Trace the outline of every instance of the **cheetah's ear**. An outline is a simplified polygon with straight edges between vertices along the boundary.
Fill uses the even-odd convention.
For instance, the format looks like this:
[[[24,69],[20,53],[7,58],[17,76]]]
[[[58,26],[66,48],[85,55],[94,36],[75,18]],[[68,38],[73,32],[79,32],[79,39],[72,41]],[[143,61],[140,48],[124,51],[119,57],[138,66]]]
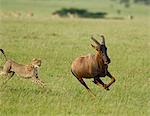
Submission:
[[[34,58],[33,57],[32,61],[36,61],[38,59]]]

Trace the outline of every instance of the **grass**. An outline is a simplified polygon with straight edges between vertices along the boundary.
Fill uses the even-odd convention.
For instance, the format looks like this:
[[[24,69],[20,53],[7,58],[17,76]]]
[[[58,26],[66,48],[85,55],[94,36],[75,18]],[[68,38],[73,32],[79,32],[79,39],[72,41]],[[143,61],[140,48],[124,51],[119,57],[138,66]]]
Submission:
[[[23,0],[20,0],[19,5],[15,4],[19,0],[15,0],[13,4],[8,0],[0,0],[3,2],[1,10],[2,13],[10,12],[11,10],[18,11],[19,7],[21,12],[23,12],[30,7],[37,12],[37,16],[28,18],[24,17],[16,17],[10,16],[1,18],[0,27],[0,48],[4,49],[8,57],[13,59],[20,63],[26,64],[30,62],[33,57],[42,58],[42,65],[40,69],[40,77],[46,84],[46,88],[44,89],[39,88],[30,81],[22,79],[16,76],[5,85],[1,86],[5,78],[0,78],[0,112],[2,116],[28,116],[32,115],[37,116],[62,115],[71,115],[72,116],[77,115],[98,116],[96,115],[105,116],[146,116],[150,115],[149,105],[150,106],[149,92],[150,88],[149,86],[150,82],[150,40],[149,27],[150,29],[149,16],[147,13],[147,7],[137,5],[133,11],[131,7],[131,12],[135,13],[135,19],[131,20],[127,19],[122,20],[106,19],[83,19],[77,18],[73,19],[67,18],[49,18],[48,15],[42,13],[42,12],[49,8],[47,6],[43,7],[44,5],[39,8],[33,7],[33,0],[31,2]],[[93,84],[91,80],[85,80],[88,85],[96,95],[96,99],[93,99],[82,85],[73,76],[70,71],[71,62],[78,56],[95,52],[90,45],[92,42],[89,37],[93,34],[100,34],[102,33],[106,35],[106,42],[108,49],[108,53],[112,61],[109,67],[110,72],[116,77],[116,82],[110,89],[110,91],[106,91],[102,88],[100,88]],[[45,0],[45,2],[37,1],[37,3],[48,4],[54,6],[54,3],[58,9],[72,3],[72,1],[67,2],[63,1],[51,1]],[[86,2],[84,1],[78,2],[74,5],[81,3],[78,7],[84,7],[88,9],[92,8],[90,1]],[[114,15],[113,11],[105,6],[110,15]],[[0,63],[2,66],[4,59],[0,54]],[[31,5],[22,8],[24,1],[25,2]],[[142,9],[142,13],[135,10],[138,6]],[[123,16],[126,17],[128,13],[125,8]],[[108,82],[111,80],[104,77],[103,82]],[[97,4],[97,0],[94,0],[93,4]],[[105,4],[104,0],[101,4]],[[116,6],[123,8],[117,4]],[[56,10],[53,7],[52,10]],[[44,10],[40,11],[43,8]],[[112,3],[107,1],[108,3]]]

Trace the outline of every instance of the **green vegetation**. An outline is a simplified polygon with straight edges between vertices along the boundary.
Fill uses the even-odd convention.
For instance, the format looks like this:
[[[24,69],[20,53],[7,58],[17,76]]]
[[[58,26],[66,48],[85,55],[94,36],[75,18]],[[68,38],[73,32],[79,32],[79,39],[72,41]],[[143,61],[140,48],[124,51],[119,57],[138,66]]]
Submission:
[[[42,65],[40,69],[40,77],[46,84],[46,88],[42,89],[28,80],[23,79],[15,75],[6,85],[1,85],[6,78],[2,77],[0,79],[0,115],[3,116],[58,116],[56,115],[65,116],[82,116],[80,115],[89,116],[150,116],[150,91],[150,51],[150,32],[149,34],[150,26],[149,20],[150,18],[149,12],[150,8],[144,5],[134,4],[127,8],[113,1],[105,0],[83,0],[77,1],[71,0],[67,1],[63,0],[0,0],[0,15],[1,19],[0,24],[0,48],[4,48],[6,55],[19,63],[27,64],[34,58],[42,58]],[[111,86],[110,91],[106,91],[102,88],[97,87],[91,80],[85,80],[88,85],[95,94],[97,95],[95,99],[89,95],[85,88],[80,84],[70,71],[71,62],[77,57],[83,55],[95,52],[89,44],[94,43],[90,39],[92,33],[96,35],[101,33],[106,35],[106,42],[108,49],[108,54],[112,61],[109,67],[110,72],[116,77],[116,83]],[[51,14],[57,10],[63,9],[61,8],[72,8],[85,9],[91,12],[106,12],[107,14],[106,18],[101,19],[83,18],[67,18],[53,17]],[[4,59],[0,53],[0,65],[3,65]],[[107,77],[102,80],[107,83],[111,80]],[[27,16],[28,12],[33,12],[34,16]],[[132,21],[128,16],[133,15]],[[121,10],[121,13],[117,14],[117,10]],[[13,15],[19,11],[20,15]]]

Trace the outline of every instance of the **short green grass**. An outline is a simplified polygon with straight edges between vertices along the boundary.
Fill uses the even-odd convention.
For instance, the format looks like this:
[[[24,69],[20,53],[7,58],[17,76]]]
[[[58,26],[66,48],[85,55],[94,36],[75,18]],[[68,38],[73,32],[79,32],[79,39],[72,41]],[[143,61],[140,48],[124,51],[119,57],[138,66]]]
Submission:
[[[108,11],[110,16],[116,16],[115,12],[108,7],[105,3],[114,4],[113,2],[102,0],[99,2],[96,0],[93,2],[81,0],[74,3],[73,5],[74,0],[68,1],[52,1],[44,0],[43,2],[39,0],[35,2],[38,6],[34,6],[34,0],[13,0],[15,1],[7,0],[1,0],[1,11],[2,15],[0,25],[0,48],[3,48],[8,57],[13,59],[19,63],[27,64],[34,58],[42,58],[42,65],[40,69],[40,77],[46,84],[46,88],[42,89],[28,80],[25,80],[19,77],[15,76],[3,86],[4,77],[0,77],[0,115],[5,116],[55,116],[59,115],[62,116],[75,115],[82,116],[80,115],[89,116],[146,116],[150,115],[150,85],[149,87],[150,81],[150,35],[149,33],[150,29],[149,16],[147,12],[148,7],[137,5],[128,9],[123,8],[117,4],[115,5],[123,9],[124,14],[121,15],[125,17],[125,20],[103,19],[83,19],[77,18],[73,19],[67,18],[50,18],[47,11],[51,9],[50,13],[55,10],[70,5],[88,9],[98,11],[99,7],[98,3],[102,3],[99,8],[104,7],[104,11]],[[93,84],[92,80],[85,80],[88,85],[96,95],[95,99],[89,95],[85,88],[80,84],[70,71],[71,62],[77,57],[89,53],[94,54],[95,52],[90,45],[92,42],[89,38],[93,35],[101,34],[105,34],[106,38],[106,42],[108,49],[108,53],[112,61],[109,67],[110,72],[115,76],[116,82],[111,86],[110,91],[106,91],[102,88],[100,88]],[[29,9],[37,14],[37,16],[28,18],[24,17],[12,17],[14,16],[5,17],[5,12],[11,12],[11,10],[22,12],[24,12]],[[135,18],[132,20],[127,19],[128,11],[135,13]],[[0,64],[3,65],[4,59],[2,55],[0,55]],[[102,80],[107,83],[111,80],[107,77]],[[136,11],[137,8],[142,8],[141,13]],[[49,5],[53,8],[49,9]],[[44,7],[45,3],[48,5]],[[92,6],[93,3],[96,7]]]

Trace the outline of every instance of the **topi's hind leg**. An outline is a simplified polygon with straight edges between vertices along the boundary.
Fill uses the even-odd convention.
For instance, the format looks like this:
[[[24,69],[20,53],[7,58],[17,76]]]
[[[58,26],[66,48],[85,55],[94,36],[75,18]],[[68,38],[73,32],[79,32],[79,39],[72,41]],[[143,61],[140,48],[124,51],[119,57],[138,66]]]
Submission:
[[[77,78],[80,82],[88,91],[91,95],[95,97],[95,94],[91,91],[82,78]]]
[[[98,78],[100,77],[96,77],[96,79],[95,77],[93,82],[97,85],[101,87],[101,85],[105,88],[103,89],[109,90],[109,89],[106,84],[103,83],[101,79]]]

